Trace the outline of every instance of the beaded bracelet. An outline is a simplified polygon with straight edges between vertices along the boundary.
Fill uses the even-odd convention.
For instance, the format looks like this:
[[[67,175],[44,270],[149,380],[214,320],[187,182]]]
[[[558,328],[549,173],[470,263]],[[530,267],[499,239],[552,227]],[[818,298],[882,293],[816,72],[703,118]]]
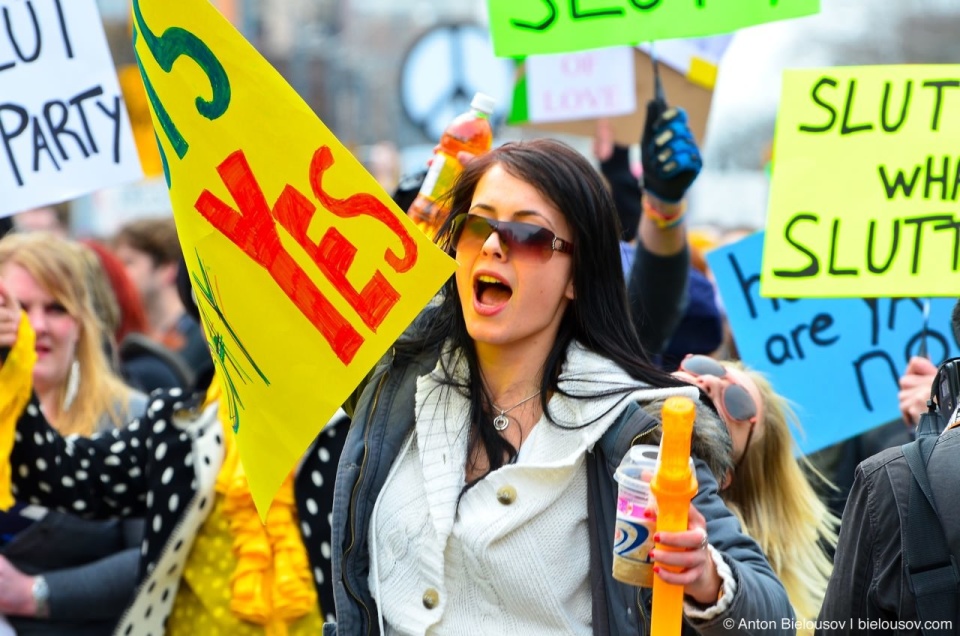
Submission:
[[[683,221],[687,207],[685,202],[681,202],[679,212],[668,216],[655,209],[649,202],[647,197],[644,197],[642,203],[643,212],[650,217],[658,228],[662,230],[671,228],[677,226]]]

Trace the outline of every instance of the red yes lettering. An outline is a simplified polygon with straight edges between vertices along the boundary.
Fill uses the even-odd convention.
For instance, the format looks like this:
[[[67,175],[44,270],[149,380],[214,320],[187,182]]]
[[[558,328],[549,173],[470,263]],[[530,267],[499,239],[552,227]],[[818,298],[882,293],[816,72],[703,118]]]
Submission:
[[[282,246],[276,225],[278,221],[301,246],[369,328],[375,331],[398,301],[399,294],[378,270],[359,293],[345,276],[358,250],[336,228],[330,227],[317,245],[307,237],[307,228],[318,208],[296,189],[287,185],[271,209],[242,151],[235,151],[218,166],[218,172],[236,204],[236,210],[205,189],[194,206],[215,227],[268,272],[290,299],[328,342],[339,359],[345,364],[350,363],[365,340],[322,293],[303,269]],[[341,218],[368,215],[381,221],[399,237],[404,249],[403,259],[388,249],[383,258],[399,273],[407,271],[415,264],[417,256],[416,244],[390,210],[371,194],[356,194],[344,200],[333,199],[320,189],[322,173],[333,164],[332,152],[325,145],[315,153],[310,170],[310,181],[315,194],[324,206]]]
[[[333,156],[328,147],[324,146],[317,150],[311,162],[310,181],[314,194],[323,206],[339,217],[348,218],[363,215],[368,215],[382,222],[400,239],[404,249],[404,257],[399,257],[391,250],[387,250],[384,257],[386,261],[397,273],[404,273],[414,266],[417,259],[417,245],[399,220],[384,204],[369,193],[357,193],[344,200],[334,199],[321,189],[321,181],[324,171],[333,164]]]

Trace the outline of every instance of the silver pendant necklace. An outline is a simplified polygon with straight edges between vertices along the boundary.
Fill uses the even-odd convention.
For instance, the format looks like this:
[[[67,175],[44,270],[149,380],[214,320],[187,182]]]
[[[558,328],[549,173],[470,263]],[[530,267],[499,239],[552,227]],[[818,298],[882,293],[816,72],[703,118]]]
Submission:
[[[510,407],[506,409],[502,409],[495,404],[491,403],[499,412],[499,414],[493,418],[493,425],[496,431],[501,432],[509,426],[510,421],[506,414],[539,395],[542,391],[538,390],[533,394]]]

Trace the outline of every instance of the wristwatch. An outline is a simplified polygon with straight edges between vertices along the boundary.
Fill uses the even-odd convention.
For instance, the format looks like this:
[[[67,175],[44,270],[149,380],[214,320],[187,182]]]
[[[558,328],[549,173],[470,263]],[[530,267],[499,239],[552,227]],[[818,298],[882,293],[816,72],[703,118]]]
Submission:
[[[50,614],[49,600],[50,594],[49,587],[44,576],[35,576],[32,588],[32,594],[35,601],[35,618],[48,618]]]

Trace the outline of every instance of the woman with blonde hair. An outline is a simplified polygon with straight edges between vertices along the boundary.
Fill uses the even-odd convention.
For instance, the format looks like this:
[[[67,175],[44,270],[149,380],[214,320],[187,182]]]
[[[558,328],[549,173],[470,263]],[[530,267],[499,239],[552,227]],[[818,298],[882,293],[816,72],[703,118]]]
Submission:
[[[103,347],[102,324],[94,310],[81,246],[48,233],[10,234],[0,240],[0,304],[20,304],[35,334],[32,382],[42,413],[61,434],[91,435],[113,430],[145,411],[146,397],[127,387],[111,368]],[[39,508],[37,499],[32,497],[0,515],[0,611],[20,634],[110,634],[138,579],[139,542],[143,532],[141,520],[87,521],[73,515]],[[37,462],[32,466],[20,468],[21,475],[49,488],[48,464]],[[15,388],[0,386],[0,393]]]
[[[102,322],[94,312],[87,282],[81,246],[48,233],[10,234],[0,242],[0,280],[19,300],[37,334],[37,362],[34,368],[33,381],[45,416],[60,433],[86,435],[122,425],[133,411],[145,407],[145,398],[131,390],[113,370],[103,348]]]
[[[711,397],[729,431],[732,441],[735,467],[724,483],[721,498],[740,519],[747,533],[757,541],[784,587],[800,623],[816,621],[833,565],[824,547],[836,548],[839,521],[820,499],[806,476],[804,468],[830,484],[804,457],[797,458],[791,425],[799,429],[798,418],[785,399],[777,393],[763,375],[736,361],[719,361],[702,355],[691,355],[684,359],[675,375],[698,385]],[[797,633],[813,633],[812,629],[801,629]]]
[[[323,573],[329,569],[329,555],[311,569],[302,536],[329,547],[330,525],[318,511],[329,508],[338,454],[347,425],[328,426],[294,474],[281,485],[264,522],[257,514],[236,445],[219,377],[211,377],[195,392],[174,388],[151,392],[150,408],[125,427],[91,438],[58,436],[51,429],[29,383],[34,323],[23,318],[18,296],[4,291],[0,264],[0,347],[9,347],[9,356],[0,366],[0,414],[0,455],[6,443],[16,447],[8,463],[0,461],[0,501],[12,487],[23,498],[59,510],[74,510],[89,519],[144,517],[151,519],[131,550],[132,572],[142,576],[129,582],[109,628],[95,633],[127,636],[217,634],[236,636],[316,635],[322,631],[321,605],[333,614],[333,582]],[[181,301],[196,320],[202,316],[183,269]],[[39,430],[12,430],[18,418],[26,427],[28,420],[42,426]],[[42,484],[35,479],[38,465],[45,465]],[[70,625],[50,634],[79,633]],[[295,481],[303,499],[295,502]]]

